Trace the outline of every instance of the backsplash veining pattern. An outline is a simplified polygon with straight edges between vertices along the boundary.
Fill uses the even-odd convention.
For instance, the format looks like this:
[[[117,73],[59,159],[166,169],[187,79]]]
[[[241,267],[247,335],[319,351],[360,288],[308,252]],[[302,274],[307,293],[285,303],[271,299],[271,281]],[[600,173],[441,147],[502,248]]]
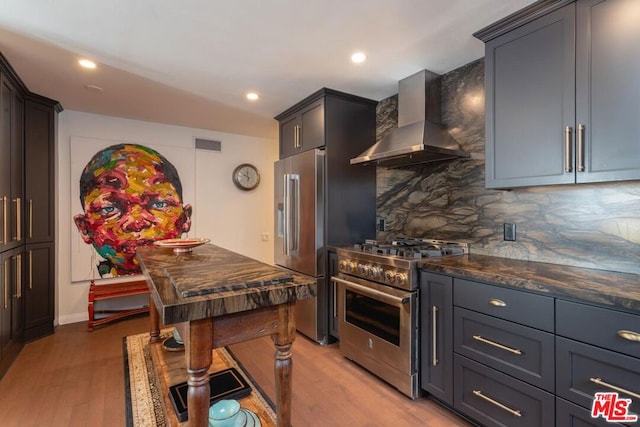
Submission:
[[[640,183],[636,181],[617,183],[536,187],[509,191],[484,189],[484,61],[480,59],[443,75],[443,122],[465,151],[471,153],[471,160],[457,160],[423,165],[402,169],[377,169],[377,216],[387,221],[387,231],[378,233],[378,238],[383,240],[403,236],[469,241],[473,253],[544,262],[634,273],[640,273]],[[377,130],[378,140],[397,125],[397,95],[379,102]],[[516,223],[516,242],[503,241],[503,223]]]

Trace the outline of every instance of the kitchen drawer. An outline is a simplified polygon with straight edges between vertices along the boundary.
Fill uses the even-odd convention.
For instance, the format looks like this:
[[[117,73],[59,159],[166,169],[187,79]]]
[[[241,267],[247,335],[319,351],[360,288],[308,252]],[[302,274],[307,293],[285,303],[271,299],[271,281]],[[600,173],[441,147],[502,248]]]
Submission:
[[[454,307],[454,351],[489,366],[553,393],[555,385],[554,335],[552,334],[457,307]]]
[[[640,357],[640,315],[636,315],[578,303],[558,300],[556,306],[556,322],[557,334],[573,339],[636,357]],[[626,336],[626,339],[621,336]]]
[[[617,391],[621,398],[627,398],[632,400],[630,410],[635,413],[640,413],[640,359],[628,356],[560,337],[556,337],[556,394],[585,408],[591,409],[595,392]],[[616,389],[594,383],[591,379],[599,379],[607,383],[613,385]],[[631,391],[636,396],[623,393],[621,389]]]
[[[556,398],[556,427],[609,427],[622,426],[622,424],[607,422],[603,417],[595,418],[591,418],[591,409],[586,409],[560,398]]]
[[[555,405],[554,396],[549,393],[487,367],[460,355],[454,354],[454,407],[462,413],[479,422],[484,426],[553,426],[555,421]]]
[[[515,322],[550,332],[554,332],[554,302],[553,298],[476,282],[455,278],[454,283],[454,305]]]

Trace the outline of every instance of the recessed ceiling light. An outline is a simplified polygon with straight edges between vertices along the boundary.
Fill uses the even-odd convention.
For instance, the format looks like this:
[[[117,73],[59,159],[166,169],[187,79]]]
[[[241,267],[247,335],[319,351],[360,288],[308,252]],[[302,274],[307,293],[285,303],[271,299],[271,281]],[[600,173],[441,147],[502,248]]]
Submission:
[[[366,59],[366,54],[362,52],[357,52],[353,54],[352,53],[351,59],[353,63],[363,63]]]
[[[96,85],[89,84],[85,84],[84,87],[85,89],[89,91],[102,93],[104,89]]]
[[[253,92],[249,92],[246,94],[246,98],[251,101],[255,101],[259,99],[259,95],[257,93]]]
[[[90,60],[86,59],[80,59],[78,62],[82,67],[90,69],[95,69],[96,67],[96,63]]]

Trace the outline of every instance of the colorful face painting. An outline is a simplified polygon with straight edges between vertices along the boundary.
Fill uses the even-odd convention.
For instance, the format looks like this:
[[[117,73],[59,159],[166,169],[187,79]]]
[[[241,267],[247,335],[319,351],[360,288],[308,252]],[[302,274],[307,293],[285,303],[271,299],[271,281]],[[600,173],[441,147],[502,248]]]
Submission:
[[[103,259],[97,267],[101,277],[137,274],[141,272],[135,256],[136,248],[162,239],[177,238],[191,229],[191,205],[183,205],[181,183],[176,169],[169,161],[156,151],[142,145],[120,144],[106,148],[95,154],[83,170],[80,180],[80,200],[85,213],[74,216],[75,223],[85,243],[91,244]]]

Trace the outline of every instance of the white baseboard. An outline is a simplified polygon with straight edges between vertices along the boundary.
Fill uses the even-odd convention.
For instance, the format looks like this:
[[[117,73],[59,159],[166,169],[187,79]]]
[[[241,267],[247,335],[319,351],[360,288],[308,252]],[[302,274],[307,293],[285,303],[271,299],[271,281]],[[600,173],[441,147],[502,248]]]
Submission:
[[[83,313],[79,313],[61,316],[58,319],[58,325],[62,325],[81,322],[86,321],[88,321],[88,314],[89,313],[85,312]]]

